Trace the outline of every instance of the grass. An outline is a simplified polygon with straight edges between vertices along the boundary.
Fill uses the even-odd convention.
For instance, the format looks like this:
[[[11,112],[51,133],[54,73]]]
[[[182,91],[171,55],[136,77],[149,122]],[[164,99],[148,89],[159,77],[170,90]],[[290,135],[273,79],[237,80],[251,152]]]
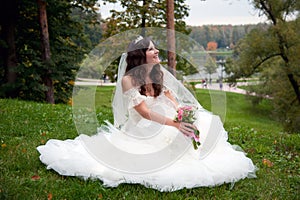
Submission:
[[[272,109],[267,99],[258,107],[252,107],[251,103],[247,101],[242,94],[226,93],[226,116],[224,125],[229,134],[229,142],[240,145],[259,168],[256,179],[247,179],[237,182],[233,187],[229,184],[208,188],[185,189],[170,193],[166,192],[162,193],[155,190],[146,188],[140,185],[123,184],[115,188],[105,188],[99,180],[83,180],[77,177],[64,177],[51,170],[47,170],[45,166],[39,160],[39,155],[35,148],[51,138],[62,139],[74,138],[78,135],[74,125],[72,115],[72,107],[68,105],[53,105],[15,100],[0,99],[0,115],[1,119],[0,128],[0,199],[101,199],[172,199],[177,200],[186,199],[299,199],[300,184],[299,157],[299,150],[300,138],[299,134],[287,134],[282,132],[282,128],[269,114]],[[96,94],[96,102],[97,118],[101,124],[106,119],[112,121],[111,102],[111,95],[114,87],[98,87]],[[198,99],[204,107],[210,110],[211,105],[210,94],[207,90],[197,90],[196,94]]]

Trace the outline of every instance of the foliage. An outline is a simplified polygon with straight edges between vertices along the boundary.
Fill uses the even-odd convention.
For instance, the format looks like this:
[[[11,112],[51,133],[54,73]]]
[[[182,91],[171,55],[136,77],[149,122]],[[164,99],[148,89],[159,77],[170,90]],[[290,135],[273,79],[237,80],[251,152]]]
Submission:
[[[203,187],[191,189],[184,189],[174,192],[161,192],[136,184],[123,184],[115,188],[108,188],[102,185],[101,181],[95,180],[86,180],[76,177],[69,177],[61,176],[52,170],[47,170],[44,164],[39,161],[36,147],[43,144],[50,139],[72,139],[78,136],[76,129],[72,121],[72,106],[59,104],[55,105],[6,99],[0,99],[0,116],[2,120],[0,128],[0,199],[131,199],[230,199],[298,199],[300,182],[299,171],[299,147],[300,137],[296,134],[283,134],[279,124],[269,114],[272,109],[270,100],[266,99],[254,109],[245,99],[244,95],[231,93],[227,93],[227,112],[225,126],[231,143],[240,145],[259,169],[257,173],[257,178],[241,180],[233,185],[229,184],[213,187]],[[96,95],[96,104],[97,116],[100,123],[107,119],[111,121],[113,119],[111,111],[111,95],[114,87],[98,87]],[[203,106],[208,109],[210,108],[210,95],[208,90],[196,90],[197,97]]]
[[[107,38],[118,33],[132,29],[141,28],[141,35],[146,35],[143,28],[150,27],[155,27],[166,28],[167,22],[166,10],[167,0],[137,0],[133,1],[121,0],[103,0],[104,3],[108,2],[113,3],[119,2],[122,7],[122,11],[111,10],[111,16],[102,21],[105,23],[104,38]],[[184,34],[190,34],[190,29],[187,28],[184,18],[188,16],[189,9],[184,0],[174,0],[174,12],[175,30]],[[176,56],[176,71],[179,71],[183,73],[183,75],[194,73],[198,72],[197,71],[194,66],[193,66],[180,56]],[[113,63],[109,68],[108,73],[112,75],[111,71],[117,71],[117,64]],[[167,52],[163,50],[159,52],[162,60],[166,60],[167,56]],[[176,53],[179,55],[179,52]]]
[[[207,45],[206,50],[209,51],[215,51],[217,49],[218,45],[216,42],[212,41],[208,42]]]
[[[209,42],[214,41],[217,43],[218,48],[225,49],[233,49],[240,39],[241,39],[251,31],[252,29],[265,26],[265,24],[259,24],[253,25],[249,24],[247,25],[211,25],[195,26],[189,27],[191,30],[190,36],[200,44],[204,47],[206,47]]]
[[[198,108],[191,106],[186,105],[186,106],[179,107],[177,110],[177,115],[176,115],[174,120],[178,122],[184,122],[191,123],[191,124],[195,122],[196,118],[195,117],[195,112],[196,112]],[[194,149],[198,149],[199,145],[200,145],[199,136],[200,133],[199,130],[195,129],[193,130],[193,134],[189,136],[191,137]]]
[[[166,0],[137,0],[133,1],[119,0],[105,0],[102,2],[109,2],[114,3],[119,2],[123,9],[123,11],[110,10],[111,16],[104,20],[106,24],[105,37],[108,37],[127,30],[136,28],[151,27],[166,27],[166,4]],[[174,10],[175,30],[183,33],[188,34],[189,32],[184,21],[183,22],[184,17],[188,16],[188,8],[184,1],[185,0],[174,0]]]
[[[84,11],[79,7],[74,7],[76,8],[72,8],[71,18],[78,23],[80,23],[82,27],[83,25],[82,34],[84,34],[85,35],[81,38],[77,38],[81,40],[76,40],[76,38],[73,38],[75,43],[79,46],[88,45],[87,49],[91,49],[98,45],[101,40],[102,36],[102,29],[100,21],[101,21],[101,16],[99,13],[95,13],[90,11],[88,12]],[[97,7],[94,7],[95,11],[98,11]],[[82,39],[84,40],[82,44],[82,40]]]
[[[254,6],[263,14],[267,17],[270,23],[268,26],[254,29],[241,40],[235,49],[235,56],[236,60],[230,60],[227,64],[226,72],[232,75],[230,79],[234,80],[241,77],[250,77],[257,74],[261,79],[260,87],[251,88],[253,92],[260,97],[268,96],[274,98],[274,112],[276,116],[289,131],[294,132],[300,130],[300,126],[299,122],[300,116],[299,110],[300,106],[300,94],[299,90],[300,84],[300,59],[298,55],[300,54],[300,37],[299,26],[300,20],[299,15],[294,17],[291,21],[286,18],[297,14],[297,10],[295,1],[279,1],[275,0],[270,2],[258,1],[253,1]]]
[[[210,75],[216,72],[217,67],[216,62],[212,57],[208,57],[205,64],[204,65],[204,71],[208,74]]]
[[[16,1],[19,2],[16,25],[15,40],[17,59],[17,80],[13,83],[7,83],[5,80],[5,74],[1,72],[7,67],[1,66],[0,80],[1,84],[0,96],[5,97],[7,92],[15,88],[18,94],[17,97],[21,99],[40,101],[44,101],[47,88],[43,83],[46,69],[50,68],[51,72],[50,76],[53,81],[55,91],[55,100],[57,103],[62,102],[67,102],[71,95],[74,79],[80,62],[86,53],[91,49],[94,44],[91,37],[84,33],[84,27],[91,23],[95,23],[96,18],[95,11],[95,1],[77,1],[75,2],[67,0],[60,1],[56,0],[47,1],[47,11],[49,35],[50,39],[51,61],[46,64],[42,62],[41,57],[40,28],[38,22],[38,14],[37,5],[35,1],[24,0],[26,1]],[[77,13],[71,13],[77,9]],[[6,38],[1,38],[4,42]],[[81,17],[79,21],[79,17],[79,13]],[[1,48],[5,47],[5,43]]]

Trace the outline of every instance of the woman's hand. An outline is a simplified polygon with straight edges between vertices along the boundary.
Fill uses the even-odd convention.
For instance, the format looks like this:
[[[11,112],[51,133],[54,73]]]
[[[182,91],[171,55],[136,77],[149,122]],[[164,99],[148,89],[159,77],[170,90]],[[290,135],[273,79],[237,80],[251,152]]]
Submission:
[[[189,137],[192,137],[194,134],[195,130],[197,130],[197,127],[194,125],[189,123],[183,122],[175,122],[177,125],[176,126],[179,130],[180,131],[185,135]]]

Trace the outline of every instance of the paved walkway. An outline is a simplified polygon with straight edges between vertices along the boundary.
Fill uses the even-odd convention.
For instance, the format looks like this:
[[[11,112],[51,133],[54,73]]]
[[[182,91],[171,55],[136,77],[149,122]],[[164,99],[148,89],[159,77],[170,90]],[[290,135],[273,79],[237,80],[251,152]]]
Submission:
[[[205,87],[204,88],[202,84],[196,84],[195,87],[198,88],[213,90],[220,90],[228,92],[233,92],[242,94],[246,94],[246,90],[241,89],[236,87],[228,87],[230,86],[226,83],[223,83],[222,89],[220,89],[220,85],[217,83],[212,83],[211,85],[209,84]],[[107,82],[103,82],[103,80],[87,79],[81,79],[80,81],[76,81],[75,85],[84,85],[101,86],[115,86],[116,83]],[[236,85],[244,85],[247,83],[239,83]]]
[[[195,87],[198,88],[213,90],[222,90],[222,91],[238,93],[242,94],[246,94],[246,90],[241,89],[236,86],[234,87],[230,87],[229,84],[225,83],[223,83],[222,88],[223,89],[220,89],[220,85],[217,83],[212,83],[211,85],[209,84],[207,84],[206,88],[205,86],[204,88],[202,84],[196,84]],[[245,85],[245,83],[239,83],[236,85]]]

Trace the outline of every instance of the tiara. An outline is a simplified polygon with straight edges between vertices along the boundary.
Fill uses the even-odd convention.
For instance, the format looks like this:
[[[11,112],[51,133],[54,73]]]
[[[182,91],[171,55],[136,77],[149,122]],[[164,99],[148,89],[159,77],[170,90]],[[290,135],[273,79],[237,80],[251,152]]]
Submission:
[[[140,34],[134,41],[135,44],[142,40],[143,38]]]

